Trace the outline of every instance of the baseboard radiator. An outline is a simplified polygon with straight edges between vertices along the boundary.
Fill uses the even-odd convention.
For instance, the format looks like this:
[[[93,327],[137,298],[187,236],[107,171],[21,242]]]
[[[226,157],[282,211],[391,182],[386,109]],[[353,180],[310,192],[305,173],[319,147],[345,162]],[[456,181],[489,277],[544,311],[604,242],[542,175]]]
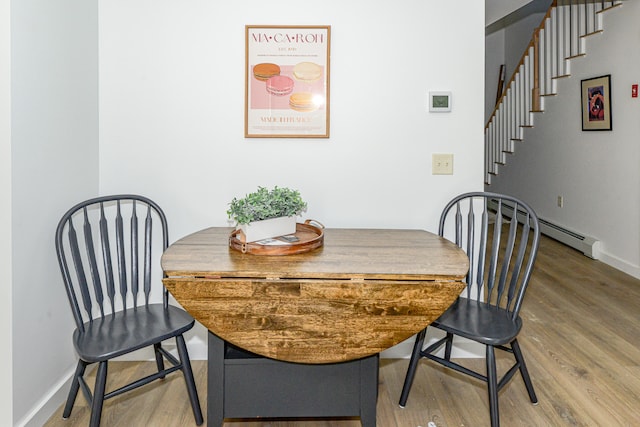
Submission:
[[[541,233],[575,249],[581,251],[584,255],[593,259],[599,259],[600,255],[600,248],[601,242],[593,237],[587,236],[577,232],[543,219],[539,218],[540,229]],[[511,218],[513,215],[514,207],[503,202],[503,215]],[[497,202],[491,199],[489,207],[495,211],[497,207]],[[524,212],[519,210],[518,213],[518,220],[523,221]]]

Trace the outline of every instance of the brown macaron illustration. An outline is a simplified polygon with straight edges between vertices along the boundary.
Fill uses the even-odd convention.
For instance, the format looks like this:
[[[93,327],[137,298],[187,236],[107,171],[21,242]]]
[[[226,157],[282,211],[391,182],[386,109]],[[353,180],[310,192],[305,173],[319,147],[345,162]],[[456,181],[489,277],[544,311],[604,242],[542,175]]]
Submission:
[[[253,68],[253,74],[255,78],[261,81],[265,81],[272,77],[280,74],[280,68],[277,64],[269,63],[258,63]]]

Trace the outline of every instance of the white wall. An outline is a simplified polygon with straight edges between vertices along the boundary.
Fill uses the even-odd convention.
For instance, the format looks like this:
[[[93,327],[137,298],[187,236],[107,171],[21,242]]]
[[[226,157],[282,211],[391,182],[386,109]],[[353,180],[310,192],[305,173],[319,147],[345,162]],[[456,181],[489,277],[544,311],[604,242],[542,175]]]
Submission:
[[[12,291],[11,242],[11,112],[10,33],[10,0],[0,0],[0,237],[0,269],[3,273],[3,279],[0,284],[0,342],[4,343],[3,349],[0,353],[0,378],[4,378],[0,385],[0,425],[11,425],[12,419],[12,389],[13,385],[12,374],[12,314],[11,295]]]
[[[11,233],[12,241],[11,289],[12,295],[13,425],[42,425],[48,410],[56,409],[61,400],[50,399],[54,393],[66,394],[67,390],[59,387],[73,368],[76,360],[71,341],[73,324],[55,255],[54,234],[58,220],[69,206],[83,198],[98,195],[97,84],[97,1],[75,0],[30,0],[11,2],[11,119]],[[52,408],[36,413],[52,404]]]
[[[459,192],[482,189],[483,175],[484,41],[484,3],[471,0],[456,3],[407,0],[396,2],[337,1],[324,1],[321,8],[300,8],[296,1],[281,1],[275,9],[272,4],[255,1],[217,3],[203,0],[175,1],[118,1],[100,2],[100,193],[139,192],[154,198],[166,209],[173,240],[208,226],[228,226],[225,211],[230,200],[262,186],[289,186],[299,189],[310,207],[305,217],[317,219],[328,227],[380,227],[419,228],[435,231],[439,212],[446,201]],[[243,134],[244,84],[244,30],[246,24],[331,25],[331,139],[244,139]],[[427,113],[426,103],[428,90],[449,90],[453,92],[452,113]],[[454,176],[431,176],[431,153],[454,153]]]
[[[491,116],[496,105],[496,97],[497,93],[500,68],[502,64],[506,65],[505,56],[505,30],[499,30],[485,36],[485,107],[484,122],[486,123]],[[507,80],[511,77],[505,73],[505,79]]]
[[[12,99],[12,178],[13,290],[14,425],[41,425],[68,392],[65,383],[76,360],[70,338],[73,327],[53,251],[53,234],[57,220],[72,203],[98,193],[139,192],[158,200],[169,216],[172,241],[206,226],[227,225],[225,210],[231,198],[254,190],[259,184],[297,187],[311,206],[307,215],[333,227],[412,227],[435,230],[438,214],[445,201],[458,192],[482,189],[483,65],[484,3],[468,0],[453,5],[407,0],[399,2],[327,1],[319,8],[302,8],[291,0],[279,2],[278,7],[252,0],[235,2],[144,0],[102,2],[81,0],[30,0],[12,2]],[[331,102],[331,139],[243,139],[244,57],[244,26],[248,24],[317,24],[332,25]],[[453,113],[432,115],[425,111],[428,90],[452,90]],[[454,176],[431,176],[431,153],[454,153]],[[201,329],[190,342],[204,342]]]
[[[530,43],[534,30],[539,27],[546,13],[534,13],[521,19],[504,29],[504,48],[505,62],[507,71],[506,80],[508,81],[511,77],[519,63],[525,50]]]
[[[524,142],[516,143],[515,154],[508,157],[506,166],[501,166],[488,189],[515,194],[530,202],[542,218],[601,240],[603,254],[600,260],[640,278],[640,146],[637,141],[640,130],[640,98],[631,99],[631,84],[640,82],[640,52],[636,47],[640,41],[640,28],[637,24],[640,14],[640,2],[625,2],[622,6],[604,14],[604,33],[586,38],[586,57],[571,61],[571,78],[558,79],[558,96],[545,98],[545,112],[536,115],[533,129],[525,129]],[[613,131],[583,132],[581,126],[580,80],[611,73]],[[557,207],[556,202],[559,195],[564,197],[564,208]]]
[[[485,0],[486,5],[485,9],[486,13],[485,21],[487,26],[499,20],[505,16],[530,3],[533,0],[511,0],[507,1],[503,0]]]
[[[505,88],[531,40],[534,30],[539,27],[545,15],[545,12],[526,15],[507,26],[495,29],[485,35],[485,125],[494,111],[497,89],[498,75],[501,63],[505,65]]]
[[[470,0],[465,5],[427,4],[418,0],[379,4],[373,9],[364,1],[322,3],[323,7],[303,11],[292,1],[281,2],[278,7],[255,1],[219,4],[208,1],[158,2],[120,0],[100,3],[100,136],[101,192],[136,191],[149,194],[167,207],[174,238],[210,225],[227,225],[225,211],[231,198],[253,190],[259,185],[286,185],[298,188],[309,204],[308,215],[330,226],[374,226],[435,228],[437,212],[446,200],[459,191],[479,187],[482,171],[481,156],[483,88],[483,41],[470,36],[447,38],[441,34],[482,34],[482,6]],[[331,138],[320,140],[296,139],[247,139],[243,138],[244,78],[244,25],[259,23],[332,25],[331,92]],[[453,113],[447,114],[426,113],[426,95],[429,90],[453,90]],[[432,152],[455,153],[455,176],[431,176],[430,167]],[[441,17],[450,16],[462,7],[468,8],[470,17],[452,21]]]

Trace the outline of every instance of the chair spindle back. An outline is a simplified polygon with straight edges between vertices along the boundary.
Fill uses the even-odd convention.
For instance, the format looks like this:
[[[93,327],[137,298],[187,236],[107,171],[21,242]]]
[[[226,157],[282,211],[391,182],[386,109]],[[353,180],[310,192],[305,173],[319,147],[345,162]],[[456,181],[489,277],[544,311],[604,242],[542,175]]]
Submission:
[[[446,205],[440,218],[439,235],[446,238],[453,233],[452,240],[468,254],[470,262],[470,268],[466,280],[467,286],[466,297],[487,302],[508,310],[514,320],[518,315],[535,260],[539,243],[539,225],[537,216],[531,207],[516,198],[496,193],[480,192],[461,194]]]
[[[152,290],[152,272],[155,267],[153,263],[168,246],[168,229],[166,217],[160,207],[150,199],[136,195],[115,195],[95,198],[78,204],[65,213],[58,225],[56,233],[56,250],[69,300],[78,329],[84,330],[83,324],[108,315],[120,310],[134,309],[150,303]],[[163,288],[163,305],[168,305],[168,291]]]

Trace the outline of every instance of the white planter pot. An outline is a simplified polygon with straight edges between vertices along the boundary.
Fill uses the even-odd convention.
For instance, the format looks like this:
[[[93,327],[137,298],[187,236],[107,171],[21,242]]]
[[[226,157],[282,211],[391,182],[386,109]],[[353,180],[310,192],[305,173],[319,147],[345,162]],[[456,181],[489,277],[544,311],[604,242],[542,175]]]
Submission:
[[[282,217],[252,222],[248,224],[240,224],[236,227],[243,232],[245,236],[245,242],[252,242],[264,239],[282,236],[284,235],[293,234],[296,232],[296,219],[295,215],[290,217]]]

